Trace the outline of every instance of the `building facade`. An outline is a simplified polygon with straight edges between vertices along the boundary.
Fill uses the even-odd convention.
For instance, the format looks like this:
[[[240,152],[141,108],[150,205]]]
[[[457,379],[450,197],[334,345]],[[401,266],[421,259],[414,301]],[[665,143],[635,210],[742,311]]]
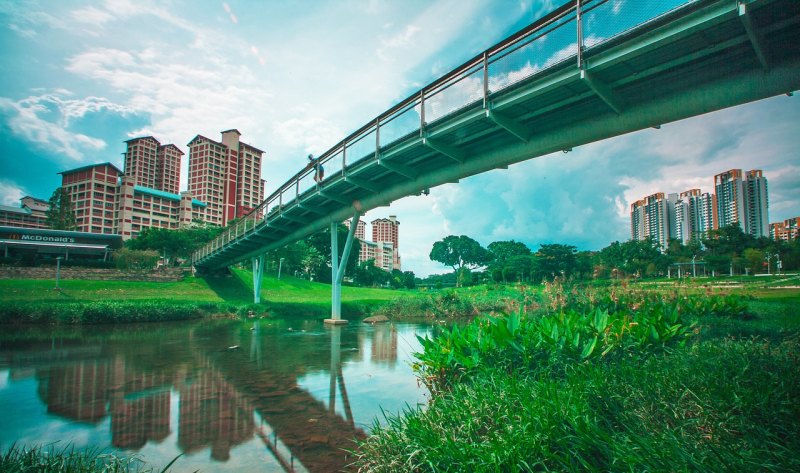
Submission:
[[[789,242],[797,239],[800,235],[800,230],[798,227],[798,221],[800,217],[796,217],[787,219],[782,222],[771,223],[769,226],[769,237],[776,240],[782,240]]]
[[[719,227],[723,227],[733,224],[740,224],[744,230],[745,220],[745,205],[743,175],[741,169],[735,169],[722,173],[718,174],[714,176],[714,183],[717,200]]]
[[[122,170],[108,162],[78,168],[61,172],[62,180],[62,188],[65,194],[69,195],[75,212],[76,226],[77,231],[92,233],[115,234],[117,230],[119,181],[123,174]]]
[[[21,198],[20,207],[0,205],[0,226],[4,226],[24,228],[48,228],[46,221],[46,214],[50,207],[49,202],[29,196]]]
[[[188,190],[198,200],[203,202],[207,205],[199,214],[201,221],[223,226],[231,220],[244,216],[264,200],[264,181],[260,176],[263,151],[240,141],[240,132],[234,129],[222,132],[222,140],[218,142],[198,134],[189,144],[189,165]]]
[[[752,170],[746,172],[744,185],[746,198],[746,207],[745,211],[746,219],[746,224],[745,231],[756,238],[769,235],[768,196],[767,180],[763,175],[762,170]]]
[[[374,260],[376,266],[386,271],[390,272],[394,269],[401,270],[401,259],[398,251],[399,233],[399,222],[394,215],[388,218],[376,219],[371,222],[372,230],[372,241],[365,240],[366,230],[366,223],[359,219],[354,236],[360,240],[360,244],[359,262],[364,262],[370,259]],[[343,223],[349,228],[353,225],[350,219]]]
[[[119,198],[119,207],[117,231],[125,240],[137,237],[143,229],[152,227],[175,230],[190,224],[195,216],[204,209],[205,204],[193,198],[189,192],[176,194],[136,185],[133,178],[126,176],[121,179]]]
[[[371,222],[372,230],[372,241],[381,245],[381,259],[379,265],[379,260],[376,256],[376,265],[388,271],[395,269],[401,270],[401,261],[399,253],[399,227],[400,223],[394,215],[390,215],[388,219],[384,218],[374,220]],[[385,244],[390,243],[391,247]],[[391,258],[387,257],[390,253]]]
[[[769,235],[768,200],[767,180],[761,170],[753,170],[743,173],[741,169],[733,169],[726,172],[716,175],[714,179],[717,198],[718,219],[719,227],[735,224],[739,225],[745,233],[758,237]]]
[[[690,189],[679,194],[678,199],[675,204],[674,221],[674,238],[678,239],[684,244],[694,241],[699,241],[707,236],[709,231],[717,228],[717,217],[716,198],[714,194],[702,193],[700,189]]]
[[[678,194],[666,194],[660,191],[636,202],[631,205],[631,238],[635,240],[643,240],[649,237],[659,244],[664,251],[668,246],[669,239],[676,237],[675,220],[675,210],[678,199]]]

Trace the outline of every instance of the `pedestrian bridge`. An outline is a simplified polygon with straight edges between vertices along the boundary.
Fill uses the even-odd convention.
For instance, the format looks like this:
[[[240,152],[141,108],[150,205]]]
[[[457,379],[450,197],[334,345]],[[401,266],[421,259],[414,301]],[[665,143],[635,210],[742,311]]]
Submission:
[[[572,0],[428,85],[370,121],[319,157],[326,170],[324,181],[315,183],[312,169],[304,169],[282,185],[259,206],[193,255],[193,263],[199,270],[214,270],[252,258],[257,300],[264,253],[350,218],[358,219],[365,211],[483,172],[604,139],[776,95],[789,94],[800,87],[800,2],[793,0]],[[341,280],[337,247],[332,238],[334,286]],[[347,257],[352,231],[342,257]]]

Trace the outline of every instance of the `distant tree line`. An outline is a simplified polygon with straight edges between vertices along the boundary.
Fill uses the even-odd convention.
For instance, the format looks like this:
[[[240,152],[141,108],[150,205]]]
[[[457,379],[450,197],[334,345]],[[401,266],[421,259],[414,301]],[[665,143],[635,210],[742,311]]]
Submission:
[[[678,267],[683,275],[695,271],[709,275],[775,273],[779,262],[783,271],[800,269],[800,240],[788,242],[745,234],[737,224],[710,231],[706,238],[685,244],[678,240],[671,240],[665,250],[653,239],[614,242],[599,251],[579,251],[575,246],[555,243],[541,245],[536,252],[523,243],[513,240],[492,242],[485,248],[467,235],[456,236],[452,235],[434,243],[430,255],[430,259],[451,267],[454,272],[444,275],[434,275],[417,282],[424,285],[467,285],[479,282],[539,282],[557,277],[583,279],[626,277],[661,277],[678,274]]]

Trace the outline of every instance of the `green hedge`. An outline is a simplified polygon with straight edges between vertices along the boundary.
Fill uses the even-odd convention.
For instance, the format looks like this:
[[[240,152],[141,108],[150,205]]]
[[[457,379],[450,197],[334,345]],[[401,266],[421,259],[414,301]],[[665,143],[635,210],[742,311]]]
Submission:
[[[234,304],[207,302],[198,303],[156,300],[152,301],[99,301],[55,303],[29,302],[7,303],[0,307],[0,324],[50,323],[55,324],[94,324],[117,323],[172,321],[196,319],[207,315],[220,314],[238,314],[242,311],[246,314],[247,310]]]

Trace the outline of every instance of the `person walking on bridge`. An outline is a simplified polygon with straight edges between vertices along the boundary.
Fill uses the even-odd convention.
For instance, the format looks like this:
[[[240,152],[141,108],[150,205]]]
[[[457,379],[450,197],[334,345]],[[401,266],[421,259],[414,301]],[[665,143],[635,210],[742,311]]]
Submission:
[[[306,169],[313,167],[315,168],[314,175],[314,180],[317,184],[322,181],[324,177],[324,167],[319,163],[319,159],[314,159],[313,154],[309,154],[308,157],[309,163]]]

